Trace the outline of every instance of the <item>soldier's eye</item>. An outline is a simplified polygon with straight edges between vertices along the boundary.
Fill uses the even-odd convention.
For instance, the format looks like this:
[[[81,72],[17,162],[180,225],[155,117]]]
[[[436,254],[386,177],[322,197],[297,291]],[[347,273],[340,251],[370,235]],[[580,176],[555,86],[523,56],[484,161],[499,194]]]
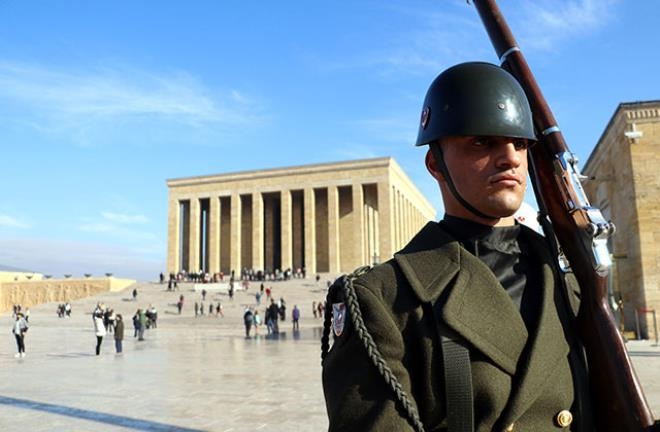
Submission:
[[[492,143],[492,141],[488,139],[481,137],[483,138],[478,138],[473,140],[471,144],[476,147],[480,147],[482,148],[489,147]]]
[[[529,144],[530,145],[528,140],[520,139],[518,140],[514,140],[514,143],[513,143],[516,150],[523,150],[529,148]]]

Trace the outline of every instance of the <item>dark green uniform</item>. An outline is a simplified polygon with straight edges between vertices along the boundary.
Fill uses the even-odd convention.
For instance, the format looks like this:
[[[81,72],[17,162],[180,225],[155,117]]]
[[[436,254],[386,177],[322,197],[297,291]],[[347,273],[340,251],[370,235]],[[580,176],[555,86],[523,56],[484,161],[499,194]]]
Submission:
[[[444,375],[440,335],[458,335],[469,347],[474,403],[475,431],[530,431],[589,430],[587,416],[582,413],[588,411],[583,369],[567,329],[577,309],[576,283],[570,283],[570,305],[561,291],[558,275],[544,239],[533,231],[523,227],[524,238],[537,251],[538,273],[535,286],[537,302],[537,322],[531,326],[525,324],[517,307],[492,272],[481,260],[470,253],[436,223],[429,223],[391,260],[370,270],[353,281],[356,302],[372,344],[353,320],[345,290],[336,285],[329,292],[327,308],[334,308],[334,344],[323,360],[323,383],[331,431],[415,431],[405,406],[387,381],[388,370],[394,376],[427,431],[447,431]],[[561,427],[556,415],[569,411],[574,419],[568,426]],[[384,362],[377,367],[379,357]]]

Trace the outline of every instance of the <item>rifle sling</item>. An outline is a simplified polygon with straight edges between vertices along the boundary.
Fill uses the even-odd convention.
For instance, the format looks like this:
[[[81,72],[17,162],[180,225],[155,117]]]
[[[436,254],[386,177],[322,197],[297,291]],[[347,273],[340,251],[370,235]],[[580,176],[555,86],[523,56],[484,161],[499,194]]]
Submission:
[[[445,386],[446,407],[448,428],[448,432],[474,432],[474,427],[473,398],[471,374],[471,367],[468,350],[460,341],[441,334],[443,363]]]

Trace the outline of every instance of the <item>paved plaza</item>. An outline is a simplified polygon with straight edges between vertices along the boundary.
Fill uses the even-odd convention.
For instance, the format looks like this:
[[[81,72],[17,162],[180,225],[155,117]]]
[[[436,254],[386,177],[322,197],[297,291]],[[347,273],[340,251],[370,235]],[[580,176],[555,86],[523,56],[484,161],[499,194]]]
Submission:
[[[279,338],[265,337],[266,327],[259,328],[259,336],[245,339],[242,317],[244,307],[255,302],[254,293],[259,284],[253,283],[247,292],[237,291],[232,302],[225,293],[208,292],[204,317],[194,318],[193,305],[202,296],[188,284],[179,284],[179,291],[168,292],[165,285],[150,283],[137,284],[137,301],[130,299],[133,286],[121,292],[104,294],[72,302],[73,312],[71,319],[57,317],[55,303],[31,306],[30,329],[26,338],[27,357],[14,359],[15,343],[10,332],[12,321],[9,313],[0,316],[0,329],[5,328],[4,342],[0,342],[0,430],[60,431],[321,431],[328,428],[320,379],[320,350],[321,320],[312,316],[312,302],[322,300],[328,276],[317,283],[311,279],[267,283],[276,299],[283,296],[287,305],[287,321],[281,324]],[[660,349],[651,341],[634,341],[627,344],[655,416],[660,418]],[[95,337],[90,314],[97,302],[102,302],[124,316],[125,322],[124,355],[115,355],[112,334],[105,337],[100,357],[94,355]],[[158,328],[146,330],[144,342],[134,339],[131,318],[137,309],[151,305],[158,309]],[[291,330],[290,311],[295,303],[302,310],[301,331],[296,333]],[[225,317],[208,316],[208,303],[222,301]],[[186,297],[183,313],[178,316],[175,305],[180,293]],[[258,309],[263,318],[266,298]]]
[[[265,325],[260,327],[258,336],[246,340],[242,317],[245,305],[254,305],[258,284],[253,283],[246,292],[237,291],[232,302],[226,293],[208,292],[205,314],[195,319],[193,303],[201,300],[201,293],[192,291],[192,284],[179,284],[179,291],[168,292],[165,284],[137,284],[137,301],[132,300],[132,287],[117,293],[108,293],[72,302],[72,318],[57,318],[55,303],[30,307],[30,329],[26,337],[26,358],[15,359],[15,342],[10,332],[12,319],[9,313],[0,318],[1,328],[6,328],[5,341],[0,346],[0,430],[61,431],[254,431],[261,430],[316,431],[328,429],[320,377],[320,343],[322,320],[312,316],[312,302],[322,300],[325,295],[326,280],[299,279],[290,281],[268,282],[276,299],[283,297],[287,305],[287,322],[281,322],[278,338],[267,338]],[[112,335],[105,336],[100,357],[94,354],[96,341],[90,314],[98,302],[102,302],[124,316],[125,325],[124,355],[116,356]],[[158,328],[146,330],[144,342],[135,340],[131,318],[137,309],[147,307],[152,304],[158,309]],[[301,310],[300,332],[292,332],[290,313],[295,303]],[[208,316],[208,304],[222,301],[224,317]],[[177,314],[176,302],[182,293],[185,297],[182,315]],[[266,301],[265,295],[258,310],[263,319]]]

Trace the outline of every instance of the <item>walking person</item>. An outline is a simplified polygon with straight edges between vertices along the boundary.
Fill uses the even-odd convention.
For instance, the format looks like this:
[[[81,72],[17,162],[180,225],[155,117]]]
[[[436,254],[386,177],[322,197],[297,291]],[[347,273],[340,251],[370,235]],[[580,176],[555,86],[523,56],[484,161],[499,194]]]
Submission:
[[[134,338],[138,337],[140,330],[141,323],[140,322],[140,309],[138,309],[134,315],[133,314],[132,320],[134,328]]]
[[[97,356],[100,355],[101,344],[106,333],[106,329],[104,325],[103,312],[98,311],[93,314],[93,319],[94,327],[96,338],[96,345],[95,352]]]
[[[261,317],[260,316],[258,310],[255,310],[254,313],[253,322],[254,320],[254,332],[255,336],[257,336],[259,327],[262,323]]]
[[[146,328],[147,322],[146,311],[141,309],[138,309],[138,314],[140,326],[138,332],[138,341],[144,341],[144,333]]]
[[[122,354],[122,347],[124,335],[124,325],[123,318],[121,314],[116,314],[115,319],[115,323],[114,336],[116,352],[118,354]]]
[[[271,296],[270,302],[270,306],[268,306],[266,313],[266,322],[269,330],[268,334],[278,334],[279,330],[278,321],[279,309],[273,298]]]
[[[17,346],[17,352],[15,355],[16,358],[21,358],[25,357],[25,334],[28,330],[28,324],[22,312],[17,312],[15,315],[15,319],[14,323],[12,327],[12,333],[14,334]]]
[[[244,312],[243,318],[244,320],[245,332],[245,336],[246,338],[250,338],[250,334],[251,328],[253,324],[253,319],[254,315],[251,308],[247,307]]]
[[[292,310],[292,315],[293,331],[299,331],[299,325],[300,311],[296,304]]]

